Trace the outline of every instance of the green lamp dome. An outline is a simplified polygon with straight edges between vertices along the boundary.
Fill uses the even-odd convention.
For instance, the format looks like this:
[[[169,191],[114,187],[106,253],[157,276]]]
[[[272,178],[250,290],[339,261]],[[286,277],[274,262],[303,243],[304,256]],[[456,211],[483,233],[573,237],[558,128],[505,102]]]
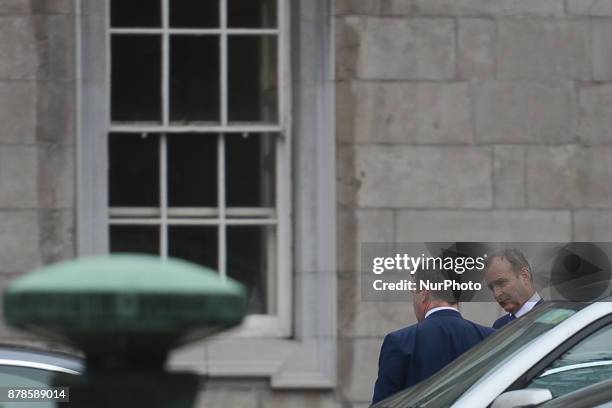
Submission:
[[[170,349],[182,343],[197,339],[240,323],[246,312],[246,294],[242,285],[228,278],[221,278],[215,271],[185,261],[174,259],[163,260],[157,257],[142,255],[120,254],[67,261],[42,268],[15,280],[6,290],[4,296],[4,315],[8,324],[54,338],[66,340],[87,353],[88,363],[118,355],[131,361],[160,364]]]

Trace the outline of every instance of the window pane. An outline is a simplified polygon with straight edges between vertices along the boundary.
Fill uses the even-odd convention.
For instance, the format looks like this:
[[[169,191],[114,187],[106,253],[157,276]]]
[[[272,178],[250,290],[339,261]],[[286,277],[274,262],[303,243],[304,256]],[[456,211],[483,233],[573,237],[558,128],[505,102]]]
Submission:
[[[0,384],[4,387],[19,387],[28,388],[49,387],[53,386],[54,382],[58,373],[48,370],[26,367],[22,367],[14,365],[2,365],[0,368]],[[22,401],[15,401],[14,406],[9,403],[1,406],[18,407],[26,407],[34,405],[40,408],[50,408],[56,406],[55,402],[38,402],[29,404]],[[44,361],[52,356],[38,356],[37,353],[32,353],[31,357],[40,359]],[[21,358],[17,356],[15,358]]]
[[[276,134],[244,133],[246,134],[229,134],[225,136],[226,148],[226,200],[227,206],[238,207],[275,207],[275,165],[276,161],[275,150]]]
[[[590,361],[605,360],[612,360],[612,325],[608,325],[600,329],[583,340],[570,349],[551,365],[551,369]]]
[[[155,255],[159,255],[159,226],[150,226],[114,225],[110,227],[110,250],[114,253],[143,253]]]
[[[578,343],[547,367],[541,375],[533,379],[526,388],[545,388],[550,390],[554,398],[612,377],[612,350],[610,346],[612,342],[612,325],[607,325]]]
[[[274,299],[268,299],[268,296],[273,297],[276,282],[273,278],[276,273],[275,253],[276,249],[275,234],[274,228],[265,226],[230,226],[227,230],[227,274],[245,285],[248,290],[248,312],[254,314],[275,313]]]
[[[217,270],[218,242],[218,238],[217,227],[203,226],[169,226],[169,256],[180,258]]]
[[[130,27],[134,28],[145,27],[149,28],[153,27],[157,28],[161,27],[161,4],[160,0],[111,0],[111,27]]]
[[[217,134],[169,134],[168,139],[168,201],[170,206],[189,207],[203,206],[208,207],[217,207]]]
[[[174,28],[214,28],[219,27],[219,0],[173,0],[169,2],[170,4],[170,26]]]
[[[161,38],[157,35],[113,35],[111,40],[112,54],[111,83],[111,115],[113,121],[160,121],[161,114]]]
[[[275,36],[255,36],[235,35],[228,38],[228,95],[229,103],[228,112],[230,121],[239,122],[269,122],[276,123],[278,119],[277,76],[277,40]]]
[[[242,0],[228,0],[228,23],[229,27],[263,28],[277,27],[277,19],[276,0],[252,0],[248,1]]]
[[[109,198],[110,206],[124,206],[155,207],[159,206],[159,135],[144,135],[136,134],[114,133],[109,136]]]
[[[170,121],[177,122],[210,121],[219,122],[220,87],[219,40],[219,36],[193,36],[177,35],[170,38]]]
[[[550,390],[554,398],[561,396],[580,389],[608,379],[612,378],[612,365],[607,365],[599,366],[594,365],[586,367],[578,367],[562,372],[555,373],[541,378],[536,378],[529,384],[527,388],[544,388]]]

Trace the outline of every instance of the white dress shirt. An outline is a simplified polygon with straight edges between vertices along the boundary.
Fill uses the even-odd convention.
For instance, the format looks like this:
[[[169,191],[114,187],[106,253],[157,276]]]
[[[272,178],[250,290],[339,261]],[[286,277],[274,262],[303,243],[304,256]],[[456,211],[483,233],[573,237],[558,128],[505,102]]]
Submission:
[[[535,292],[530,299],[528,299],[516,313],[514,313],[515,317],[518,318],[524,315],[530,311],[541,298],[539,294]]]
[[[457,312],[459,312],[457,308],[451,307],[435,307],[426,312],[425,317],[426,318],[431,314],[437,311],[442,310],[453,310]]]

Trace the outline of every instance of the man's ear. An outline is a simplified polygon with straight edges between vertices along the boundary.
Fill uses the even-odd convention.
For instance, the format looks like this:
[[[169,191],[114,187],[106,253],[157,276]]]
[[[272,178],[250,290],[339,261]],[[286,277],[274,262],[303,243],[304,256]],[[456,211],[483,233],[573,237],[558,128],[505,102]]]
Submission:
[[[431,303],[431,292],[428,290],[423,290],[422,293],[422,303],[427,303],[427,304]]]
[[[521,267],[520,273],[521,279],[526,282],[531,282],[531,273],[527,267],[523,267],[522,269]]]

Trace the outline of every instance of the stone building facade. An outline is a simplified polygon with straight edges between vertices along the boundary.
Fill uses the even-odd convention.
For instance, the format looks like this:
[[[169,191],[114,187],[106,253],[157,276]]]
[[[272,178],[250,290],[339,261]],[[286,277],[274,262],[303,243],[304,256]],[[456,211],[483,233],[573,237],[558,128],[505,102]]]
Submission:
[[[368,406],[376,373],[379,347],[385,333],[416,321],[408,303],[361,302],[358,273],[360,242],[495,241],[609,241],[612,233],[612,2],[589,0],[338,0],[334,1],[291,1],[292,46],[301,49],[294,59],[292,84],[297,100],[294,126],[296,156],[311,148],[307,141],[318,136],[326,146],[328,174],[297,160],[302,176],[312,175],[313,184],[331,177],[333,186],[320,194],[298,224],[319,211],[318,203],[332,203],[333,213],[322,220],[334,223],[334,272],[313,276],[335,290],[329,308],[335,317],[327,322],[325,340],[334,344],[325,355],[331,358],[328,383],[300,383],[297,378],[275,387],[270,378],[209,373],[200,405],[204,407],[275,407],[360,408]],[[84,113],[78,48],[88,39],[79,36],[84,11],[72,0],[4,0],[0,2],[0,200],[0,270],[3,283],[38,266],[79,255],[80,165],[89,158],[80,149],[79,124]],[[322,303],[314,290],[293,299],[304,321],[316,327],[319,314],[309,315],[308,307]],[[466,303],[462,312],[469,318],[488,324],[500,313],[495,308]],[[295,277],[296,285],[307,284],[309,278]],[[302,327],[291,336],[301,342]],[[19,336],[5,327],[5,337]],[[301,184],[293,186],[293,195],[299,195]]]

